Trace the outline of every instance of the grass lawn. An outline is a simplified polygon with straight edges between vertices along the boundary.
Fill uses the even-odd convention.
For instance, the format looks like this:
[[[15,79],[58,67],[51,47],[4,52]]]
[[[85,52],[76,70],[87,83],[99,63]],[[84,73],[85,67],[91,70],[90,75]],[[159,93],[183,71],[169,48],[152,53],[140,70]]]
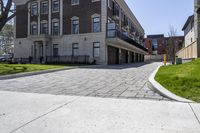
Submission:
[[[155,78],[156,80],[157,81],[166,88],[175,94],[188,99],[195,101],[200,103],[200,59],[197,59],[197,60],[184,64],[178,65],[164,66],[160,68]]]
[[[10,64],[0,63],[0,76],[5,75],[13,74],[22,73],[29,72],[38,71],[52,69],[60,68],[69,67],[73,67],[69,65],[70,66],[66,65],[48,65],[32,64]]]

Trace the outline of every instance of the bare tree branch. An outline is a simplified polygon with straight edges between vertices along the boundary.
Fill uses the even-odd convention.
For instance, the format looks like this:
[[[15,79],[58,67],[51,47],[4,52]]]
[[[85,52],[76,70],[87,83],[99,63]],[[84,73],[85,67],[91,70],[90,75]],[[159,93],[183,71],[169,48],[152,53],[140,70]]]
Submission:
[[[8,0],[7,3],[5,10],[6,11],[4,11],[6,16],[8,16],[12,6],[12,2],[14,2],[12,0]]]
[[[2,31],[2,29],[8,21],[9,21],[14,17],[15,17],[16,14],[12,8],[13,8],[13,0],[7,0],[6,4],[5,2],[4,4],[3,0],[0,0],[1,7],[0,22],[0,31]]]
[[[175,38],[174,38],[177,34],[177,29],[176,29],[172,26],[170,26],[169,29],[169,34],[168,32],[169,37],[168,42],[168,54],[169,58],[172,62],[173,65],[175,62],[176,54],[176,50],[175,49],[176,45]]]
[[[13,13],[13,14],[9,16],[6,20],[8,22],[9,21],[16,16],[16,12]]]
[[[1,8],[1,13],[3,13],[4,8],[4,4],[3,0],[0,0]]]

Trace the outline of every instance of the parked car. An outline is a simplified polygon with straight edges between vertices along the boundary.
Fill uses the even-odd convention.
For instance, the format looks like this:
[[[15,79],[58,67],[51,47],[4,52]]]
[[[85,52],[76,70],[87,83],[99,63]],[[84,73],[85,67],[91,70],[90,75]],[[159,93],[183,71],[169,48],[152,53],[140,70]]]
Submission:
[[[8,62],[12,60],[13,56],[12,54],[3,54],[5,55],[0,55],[0,62]]]
[[[5,62],[6,60],[6,58],[2,56],[0,56],[0,62]]]

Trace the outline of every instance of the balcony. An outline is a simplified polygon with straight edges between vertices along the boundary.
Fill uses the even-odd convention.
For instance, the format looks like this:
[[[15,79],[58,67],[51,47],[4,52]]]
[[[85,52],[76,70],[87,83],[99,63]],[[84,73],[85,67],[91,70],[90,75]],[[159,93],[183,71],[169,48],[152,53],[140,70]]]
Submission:
[[[123,33],[120,31],[118,29],[115,23],[111,23],[107,24],[107,37],[108,39],[111,38],[109,39],[113,38],[117,38],[124,41],[129,44],[138,48],[139,49],[143,50],[143,51],[147,52],[147,49],[134,40],[132,36],[132,38],[130,37],[129,37],[128,33]]]

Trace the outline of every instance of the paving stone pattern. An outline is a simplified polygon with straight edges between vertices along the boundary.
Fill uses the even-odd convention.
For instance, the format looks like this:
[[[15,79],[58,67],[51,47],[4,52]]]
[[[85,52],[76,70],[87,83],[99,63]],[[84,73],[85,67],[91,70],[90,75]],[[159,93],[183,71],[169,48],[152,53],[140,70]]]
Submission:
[[[157,93],[149,89],[147,85],[148,81],[148,78],[153,71],[157,68],[160,63],[151,63],[147,64],[143,63],[137,64],[121,65],[107,66],[103,66],[83,68],[74,69],[39,75],[7,80],[0,80],[0,90],[7,91],[12,91],[32,93],[41,93],[57,95],[71,95],[88,96],[97,97],[116,98],[141,99],[164,100],[169,100],[163,97]]]

